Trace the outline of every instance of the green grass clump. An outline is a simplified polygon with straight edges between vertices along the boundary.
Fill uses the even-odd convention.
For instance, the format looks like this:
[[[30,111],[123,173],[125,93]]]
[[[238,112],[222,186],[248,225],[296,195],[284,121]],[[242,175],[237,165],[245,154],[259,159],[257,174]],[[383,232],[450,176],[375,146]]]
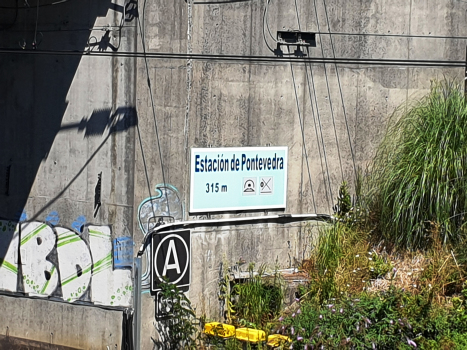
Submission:
[[[467,103],[460,85],[450,82],[434,82],[428,95],[408,109],[399,109],[397,122],[391,125],[378,151],[371,170],[370,183],[369,209],[375,219],[378,235],[397,246],[411,249],[424,248],[431,244],[430,227],[434,222],[440,226],[440,238],[442,242],[455,244],[461,242],[465,236],[465,215],[467,211],[467,180],[466,176],[467,164]]]
[[[234,285],[232,289],[232,298],[236,301],[233,303],[234,315],[234,325],[260,329],[267,329],[267,325],[271,320],[275,319],[282,309],[283,299],[284,298],[283,285],[281,278],[277,271],[268,277],[264,277],[265,273],[265,266],[260,267],[255,275],[253,271],[254,264],[250,264],[249,271],[250,277],[243,282],[239,282]]]

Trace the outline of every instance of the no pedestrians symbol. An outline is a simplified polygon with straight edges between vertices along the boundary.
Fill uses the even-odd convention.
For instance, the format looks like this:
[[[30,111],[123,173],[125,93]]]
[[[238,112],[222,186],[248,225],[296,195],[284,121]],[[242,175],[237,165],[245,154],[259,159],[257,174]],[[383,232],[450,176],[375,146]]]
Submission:
[[[190,280],[190,230],[182,230],[180,231],[172,231],[159,234],[153,234],[151,242],[151,254],[152,258],[151,267],[151,292],[156,292],[161,290],[160,285],[163,280],[163,277],[167,278],[169,282],[180,287],[189,286]]]

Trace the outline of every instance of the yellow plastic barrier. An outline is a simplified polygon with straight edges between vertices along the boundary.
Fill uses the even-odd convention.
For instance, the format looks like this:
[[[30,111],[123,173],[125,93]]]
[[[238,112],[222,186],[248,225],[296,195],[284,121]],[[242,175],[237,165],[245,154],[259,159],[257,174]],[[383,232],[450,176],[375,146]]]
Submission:
[[[284,335],[276,334],[272,334],[274,335],[269,335],[268,338],[267,345],[273,347],[277,347],[286,343],[291,343],[292,341],[290,338]]]
[[[204,333],[215,336],[218,336],[224,338],[234,337],[235,335],[235,327],[231,325],[219,323],[217,322],[212,322],[210,323],[206,323],[204,329]]]
[[[261,342],[266,340],[266,336],[264,331],[255,329],[247,328],[238,328],[237,327],[235,336],[238,340],[251,342],[252,343],[256,343]]]

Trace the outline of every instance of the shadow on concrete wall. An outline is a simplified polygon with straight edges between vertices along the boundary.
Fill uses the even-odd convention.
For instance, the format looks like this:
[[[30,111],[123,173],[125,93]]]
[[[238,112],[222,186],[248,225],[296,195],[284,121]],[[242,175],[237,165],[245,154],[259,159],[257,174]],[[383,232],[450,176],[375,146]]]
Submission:
[[[137,124],[137,120],[135,108],[126,106],[118,108],[113,114],[110,110],[96,110],[77,125],[62,125],[62,120],[68,104],[67,95],[81,60],[81,55],[61,56],[51,54],[33,55],[20,50],[18,53],[0,53],[0,70],[2,81],[0,90],[0,217],[9,220],[16,224],[26,203],[40,165],[48,156],[56,136],[61,130],[75,128],[86,137],[124,131]],[[41,50],[69,50],[84,51],[89,44],[90,32],[98,17],[106,17],[109,11],[122,12],[122,23],[129,21],[135,17],[134,0],[126,0],[124,7],[115,8],[110,0],[92,0],[55,2],[51,0],[31,0],[27,1],[7,0],[0,5],[0,49],[20,49],[31,50],[36,47]],[[89,163],[90,159],[68,184],[67,189]],[[1,237],[2,241],[9,241],[13,238],[5,235]],[[5,256],[6,251],[0,248],[0,258]],[[133,9],[132,13],[126,13],[124,8]]]
[[[78,123],[71,123],[62,125],[60,129],[62,131],[64,130],[75,129],[79,132],[84,132],[84,137],[99,136],[103,135],[107,130],[109,134],[116,132],[121,132],[137,125],[137,116],[135,107],[119,107],[112,113],[111,109],[98,109],[93,111],[90,117],[85,117]]]

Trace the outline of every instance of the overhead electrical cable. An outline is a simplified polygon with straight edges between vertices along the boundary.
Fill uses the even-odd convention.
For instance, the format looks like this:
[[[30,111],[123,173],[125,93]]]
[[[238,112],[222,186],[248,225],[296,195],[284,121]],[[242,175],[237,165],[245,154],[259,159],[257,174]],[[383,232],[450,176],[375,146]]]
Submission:
[[[344,175],[341,156],[336,126],[332,101],[330,89],[329,85],[329,81],[327,72],[326,63],[323,64],[324,67],[324,71],[326,84],[327,87],[328,97],[330,108],[334,132],[336,144],[340,168],[341,171],[342,183],[344,182]],[[313,0],[314,4],[315,14],[317,23],[318,31],[320,31],[320,27],[319,22],[318,15],[317,11],[316,0]],[[322,56],[324,59],[324,50],[322,40],[320,40],[320,44]]]
[[[434,67],[457,68],[464,68],[467,61],[433,60],[395,59],[376,59],[354,58],[310,57],[276,57],[266,56],[232,55],[200,54],[155,53],[131,52],[125,52],[93,51],[93,52],[74,50],[40,50],[0,49],[0,54],[40,55],[58,56],[63,55],[67,56],[110,57],[122,57],[152,59],[177,59],[184,60],[189,59],[205,61],[218,61],[247,63],[286,63],[293,62],[294,64],[313,63],[334,63],[352,65],[416,67]]]
[[[344,100],[342,88],[340,80],[339,71],[336,63],[334,63],[335,67],[337,80],[339,88],[344,118],[347,131],[348,138],[350,150],[354,171],[355,182],[357,179],[357,172],[355,160],[355,156],[354,152],[349,128],[348,121]],[[327,10],[326,1],[327,0],[323,0],[324,9],[326,18],[329,35],[333,55],[334,59],[336,56],[330,28],[330,23]]]
[[[307,167],[310,186],[310,189],[315,213],[317,213],[317,209],[314,195],[313,186],[311,178],[311,174],[309,166],[308,157],[305,139],[303,121],[301,116],[299,102],[296,85],[294,73],[293,69],[293,65],[291,62],[290,65],[292,75],[292,79],[294,90],[297,108],[299,121],[300,125],[302,140],[303,148]]]
[[[137,19],[140,32],[143,51],[143,56],[145,64],[146,73],[148,89],[148,92],[150,96],[153,117],[156,137],[158,147],[161,166],[161,169],[164,186],[164,195],[166,202],[168,213],[170,217],[170,209],[168,197],[166,188],[167,184],[165,178],[164,164],[163,161],[159,136],[153,96],[149,71],[148,63],[146,55],[145,38],[144,30],[141,24],[140,16],[138,16]],[[146,254],[147,263],[145,272],[141,276],[143,287],[150,287],[150,266],[151,262],[150,251],[147,249]],[[153,217],[156,218],[156,215],[154,209],[153,198],[151,195],[149,199],[151,203],[151,209],[153,213]],[[143,4],[143,12],[142,10],[143,24],[144,22],[144,16],[145,10],[146,0],[145,0]],[[148,219],[148,225],[146,234],[145,239],[147,234],[151,231],[150,225]],[[150,189],[149,179],[147,176],[148,186]]]
[[[34,49],[36,49],[38,45],[37,44],[37,29],[38,25],[39,11],[39,5],[40,1],[38,0],[37,0],[37,4],[36,17],[35,25],[34,40],[32,44]]]
[[[265,4],[264,13],[263,11],[263,16],[262,29],[263,39],[269,50],[274,53],[274,49],[271,48],[266,38],[265,32],[265,28],[267,25],[267,15],[268,5],[270,0],[267,0]],[[272,38],[274,41],[274,38],[268,28],[269,34]]]
[[[314,100],[316,108],[316,114],[318,123],[321,142],[323,149],[323,153],[325,164],[326,172],[328,183],[328,188],[331,200],[334,198],[333,196],[331,183],[327,158],[326,148],[324,140],[321,119],[319,111],[319,107],[317,97],[316,89],[314,81],[314,77],[312,65],[310,63],[310,72],[311,80],[313,88],[313,92]],[[309,83],[310,81],[308,77],[308,72],[307,77],[308,86],[310,93],[310,101],[311,99],[311,92]],[[326,190],[326,195],[328,202],[329,207],[331,207],[330,200]],[[326,181],[324,181],[325,187],[326,189]],[[313,104],[313,101],[310,102]],[[323,174],[324,177],[324,171]],[[316,128],[316,123],[315,126]],[[319,141],[318,144],[319,146]]]
[[[308,154],[305,137],[304,126],[304,121],[301,116],[300,109],[299,101],[297,91],[293,66],[291,61],[290,66],[292,75],[292,79],[294,90],[295,95],[298,114],[302,139],[303,150],[304,152],[308,175],[310,185],[310,189],[315,213],[317,212],[317,208],[314,193],[313,186],[309,164]],[[290,54],[289,46],[286,47]],[[297,19],[299,22],[298,15],[298,11],[297,14]],[[296,0],[295,1],[295,5],[297,5]],[[300,23],[299,26],[300,28]]]
[[[159,134],[158,129],[154,100],[152,90],[148,64],[146,53],[145,40],[144,42],[145,35],[143,29],[141,25],[140,16],[138,16],[138,23],[140,31],[142,41],[143,55],[145,65],[147,80],[152,109],[153,118],[156,137],[158,147],[161,166],[162,177],[163,179],[166,203],[169,216],[170,216],[170,206],[168,198],[166,189],[167,183],[165,177],[165,172],[163,159],[162,154]],[[144,22],[144,11],[146,3],[146,0],[145,0],[143,5],[143,9],[142,16]]]
[[[316,92],[314,84],[313,74],[311,64],[310,65],[310,70],[312,78],[313,83],[313,87],[316,105],[316,109],[321,137],[321,141],[323,149],[324,160],[325,160],[326,171],[324,171],[323,166],[323,157],[321,153],[320,140],[318,134],[318,130],[315,115],[312,96],[311,91],[310,80],[308,74],[307,64],[305,62],[305,72],[309,94],[311,107],[315,130],[316,138],[317,141],[321,167],[321,172],[323,176],[323,182],[325,189],[326,199],[329,207],[331,207],[331,204],[327,188],[328,187],[330,192],[331,198],[332,200],[332,194],[331,185],[328,166],[325,146],[321,124],[318,103],[316,97]],[[299,30],[301,30],[297,1],[295,0],[295,6]],[[326,179],[325,174],[327,174],[328,186],[326,185]],[[308,46],[307,49],[308,52]]]
[[[44,4],[43,4],[38,7],[46,7],[61,4],[67,2],[71,0],[59,0],[61,1],[56,1],[52,3]],[[19,11],[20,10],[24,10],[31,9],[31,6],[18,6]],[[14,9],[17,7],[5,6],[0,6],[0,9],[4,9],[9,10]],[[37,0],[37,3],[39,3],[39,0]]]

